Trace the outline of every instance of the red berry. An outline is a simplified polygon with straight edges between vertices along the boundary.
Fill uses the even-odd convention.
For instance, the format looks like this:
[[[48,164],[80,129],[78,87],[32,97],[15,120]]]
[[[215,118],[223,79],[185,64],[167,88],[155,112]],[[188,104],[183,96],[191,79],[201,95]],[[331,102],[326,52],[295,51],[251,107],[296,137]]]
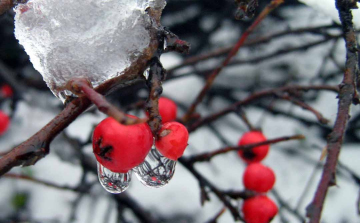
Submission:
[[[160,130],[160,137],[155,143],[156,148],[160,151],[161,154],[168,158],[172,160],[176,160],[180,157],[181,157],[185,149],[186,149],[189,136],[188,132],[185,126],[177,122],[168,122],[164,124]]]
[[[264,193],[270,190],[271,190],[275,183],[275,175],[272,169],[263,165],[259,163],[251,163],[246,169],[243,176],[243,181],[245,188],[261,193]]]
[[[9,98],[13,96],[13,92],[12,88],[8,85],[3,85],[0,90],[2,96],[6,98]]]
[[[153,136],[149,126],[145,123],[133,125],[123,125],[110,117],[103,120],[95,129],[93,135],[93,151],[96,157],[97,161],[105,167],[113,172],[125,173],[134,167],[142,163],[153,145]]]
[[[246,151],[242,150],[238,151],[239,156],[245,160],[248,163],[258,162],[264,159],[268,153],[270,146],[268,145],[261,145],[263,146],[258,146]],[[259,143],[267,140],[265,136],[260,132],[256,131],[251,131],[246,133],[245,133],[239,141],[238,145],[241,146],[249,144]]]
[[[10,124],[10,119],[7,114],[3,113],[5,112],[0,111],[0,135],[3,135],[7,130]]]
[[[248,223],[269,223],[276,215],[278,211],[278,209],[275,203],[270,199],[266,196],[262,195],[247,199],[246,199],[243,204],[242,211],[244,215],[245,222]]]
[[[160,97],[159,100],[159,113],[162,118],[162,122],[163,124],[167,122],[173,121],[176,119],[177,115],[177,106],[175,102],[169,99],[164,97]],[[149,116],[148,114],[147,112],[147,116]]]

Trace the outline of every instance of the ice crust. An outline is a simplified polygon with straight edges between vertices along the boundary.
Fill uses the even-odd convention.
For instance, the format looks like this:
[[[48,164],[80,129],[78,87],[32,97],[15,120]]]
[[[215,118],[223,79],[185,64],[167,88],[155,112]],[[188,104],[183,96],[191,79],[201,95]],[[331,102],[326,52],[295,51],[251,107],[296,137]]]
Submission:
[[[82,1],[76,0],[30,0],[25,4],[21,4],[14,9],[16,13],[15,20],[15,36],[23,46],[35,68],[41,73],[46,83],[56,96],[63,99],[65,92],[59,92],[58,87],[63,86],[71,79],[75,77],[86,77],[95,87],[108,79],[118,76],[135,60],[140,56],[144,49],[148,47],[150,42],[150,35],[146,27],[152,25],[150,17],[145,10],[149,7],[157,8],[162,10],[166,4],[165,0],[86,0]]]

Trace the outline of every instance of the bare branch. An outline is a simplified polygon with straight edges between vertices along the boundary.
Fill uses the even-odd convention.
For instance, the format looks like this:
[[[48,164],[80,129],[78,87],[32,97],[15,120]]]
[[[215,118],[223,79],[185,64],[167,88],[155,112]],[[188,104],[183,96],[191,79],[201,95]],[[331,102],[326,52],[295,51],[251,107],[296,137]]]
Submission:
[[[218,75],[219,75],[223,68],[227,66],[230,62],[232,58],[236,55],[238,51],[243,45],[248,37],[261,22],[261,21],[269,15],[269,13],[283,3],[283,0],[272,0],[270,4],[265,8],[255,20],[252,24],[244,33],[225,59],[221,66],[214,70],[207,80],[206,84],[205,85],[197,97],[184,116],[183,119],[184,122],[187,122],[190,118],[196,109],[197,105],[201,102],[212,85]]]
[[[286,141],[295,140],[299,140],[304,139],[306,138],[302,135],[295,135],[293,136],[289,136],[268,140],[258,143],[254,143],[241,146],[239,146],[227,147],[210,152],[196,155],[186,158],[191,162],[200,162],[209,161],[216,156],[222,154],[227,153],[231,151],[247,150],[251,150],[252,148],[260,146],[265,145],[273,144]]]
[[[307,215],[310,219],[309,223],[318,223],[321,219],[321,214],[327,192],[330,186],[336,185],[335,173],[338,159],[342,144],[344,135],[349,118],[349,112],[351,104],[354,102],[358,103],[356,87],[359,74],[358,59],[358,46],[353,26],[351,10],[352,8],[356,7],[356,1],[342,0],[336,0],[336,6],[339,12],[341,22],[342,22],[343,31],[346,44],[346,67],[342,83],[340,84],[339,93],[338,112],[335,124],[333,130],[328,137],[327,145],[328,153],[326,161],[323,170],[322,176],[312,202],[307,208]]]

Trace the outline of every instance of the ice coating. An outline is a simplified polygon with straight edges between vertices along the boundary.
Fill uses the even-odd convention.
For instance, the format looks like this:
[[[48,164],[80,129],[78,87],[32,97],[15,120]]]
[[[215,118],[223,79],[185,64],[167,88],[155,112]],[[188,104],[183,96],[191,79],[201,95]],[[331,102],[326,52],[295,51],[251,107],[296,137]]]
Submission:
[[[166,4],[165,0],[87,0],[83,1],[75,0],[30,0],[25,4],[21,4],[15,8],[15,36],[24,47],[34,66],[42,75],[46,83],[56,96],[63,99],[63,92],[59,92],[59,87],[63,86],[71,79],[75,77],[86,77],[95,87],[106,80],[120,75],[133,61],[137,59],[150,44],[150,35],[147,27],[152,24],[150,17],[145,10],[150,7],[162,10]]]

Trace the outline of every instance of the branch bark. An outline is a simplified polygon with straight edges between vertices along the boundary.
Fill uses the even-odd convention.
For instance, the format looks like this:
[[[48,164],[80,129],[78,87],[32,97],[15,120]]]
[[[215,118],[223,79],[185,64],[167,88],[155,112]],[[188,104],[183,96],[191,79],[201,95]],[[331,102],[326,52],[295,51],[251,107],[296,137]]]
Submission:
[[[356,84],[359,75],[357,42],[355,32],[353,27],[351,10],[356,6],[356,1],[346,0],[336,0],[336,6],[338,10],[343,29],[344,37],[346,44],[346,67],[343,80],[340,86],[338,108],[338,112],[335,124],[333,130],[328,137],[327,143],[328,155],[323,170],[322,176],[314,197],[311,203],[307,208],[307,214],[310,223],[319,223],[321,219],[321,214],[326,196],[329,187],[336,185],[336,169],[338,158],[341,148],[345,131],[350,117],[349,114],[351,104],[354,102],[358,103]]]

